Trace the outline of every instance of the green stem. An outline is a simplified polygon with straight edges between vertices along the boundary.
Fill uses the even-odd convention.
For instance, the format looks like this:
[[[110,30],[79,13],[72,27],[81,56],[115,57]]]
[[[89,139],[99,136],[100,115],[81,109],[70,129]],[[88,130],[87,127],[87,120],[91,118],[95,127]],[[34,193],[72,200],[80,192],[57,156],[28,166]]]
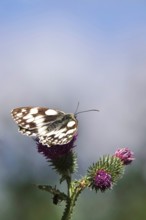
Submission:
[[[76,196],[75,195],[71,197],[73,198],[68,199],[66,203],[66,207],[63,215],[61,220],[70,220],[73,212],[73,209],[75,205],[76,200]]]
[[[71,177],[68,176],[66,180],[67,184],[68,196],[69,199],[71,196],[71,192],[72,194],[71,189]]]
[[[70,188],[70,197],[68,197],[68,200],[66,202],[66,207],[61,220],[70,220],[73,212],[73,208],[75,207],[75,204],[79,195],[83,189],[84,188],[81,188],[77,186],[76,185],[76,189],[75,187],[73,193],[71,191],[71,190]],[[71,196],[71,193],[73,194]]]

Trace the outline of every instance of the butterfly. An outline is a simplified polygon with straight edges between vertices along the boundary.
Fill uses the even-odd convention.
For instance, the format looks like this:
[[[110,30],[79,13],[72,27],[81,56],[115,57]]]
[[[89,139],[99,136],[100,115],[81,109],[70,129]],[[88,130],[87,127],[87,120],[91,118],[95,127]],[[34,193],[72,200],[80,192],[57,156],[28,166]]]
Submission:
[[[19,130],[22,134],[29,136],[33,136],[39,139],[39,142],[50,147],[54,145],[61,145],[69,143],[77,132],[78,126],[78,122],[75,114],[69,114],[54,109],[41,107],[19,107],[21,108],[16,108],[11,111],[11,113],[12,117],[17,124],[18,124]]]

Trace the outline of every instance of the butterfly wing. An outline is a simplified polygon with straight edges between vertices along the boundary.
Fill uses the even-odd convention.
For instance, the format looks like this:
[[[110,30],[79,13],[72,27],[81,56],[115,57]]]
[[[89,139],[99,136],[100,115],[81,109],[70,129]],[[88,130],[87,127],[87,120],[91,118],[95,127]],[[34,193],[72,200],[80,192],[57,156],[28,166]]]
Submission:
[[[21,133],[32,136],[38,136],[39,130],[41,128],[47,125],[47,126],[54,121],[56,121],[56,119],[62,118],[62,116],[66,113],[52,109],[45,108],[39,107],[20,107],[22,108],[17,108],[13,109],[11,113],[13,118],[18,125]]]
[[[50,124],[50,126],[45,128],[45,127],[40,129],[40,133],[39,138],[40,142],[45,145],[47,144],[52,145],[61,145],[69,143],[73,138],[74,136],[77,132],[78,125],[78,121],[77,120],[73,114],[66,114],[60,119],[58,119]]]
[[[54,145],[61,144],[59,145],[65,144],[72,140],[73,137],[77,130],[77,121],[73,114],[65,114],[64,112],[52,109],[45,108],[39,107],[23,107],[19,108],[13,109],[11,113],[13,118],[18,125],[19,127],[19,131],[23,134],[31,136],[35,136],[39,138],[39,140],[41,143],[49,146]]]

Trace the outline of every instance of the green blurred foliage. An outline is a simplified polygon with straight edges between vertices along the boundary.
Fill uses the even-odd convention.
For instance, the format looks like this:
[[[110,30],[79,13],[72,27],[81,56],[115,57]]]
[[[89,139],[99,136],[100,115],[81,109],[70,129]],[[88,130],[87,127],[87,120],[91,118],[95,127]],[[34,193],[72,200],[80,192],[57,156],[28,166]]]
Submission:
[[[59,213],[59,209],[52,204],[52,198],[50,195],[43,192],[39,190],[28,181],[29,182],[22,183],[18,183],[7,186],[5,190],[7,190],[8,200],[8,205],[6,204],[1,203],[0,212],[0,219],[7,220],[20,220],[18,219],[25,220],[34,220],[32,219],[38,220],[42,219],[45,220],[52,219],[56,220],[60,218],[61,213]],[[2,210],[4,205],[7,205],[7,210],[6,208],[4,213]]]

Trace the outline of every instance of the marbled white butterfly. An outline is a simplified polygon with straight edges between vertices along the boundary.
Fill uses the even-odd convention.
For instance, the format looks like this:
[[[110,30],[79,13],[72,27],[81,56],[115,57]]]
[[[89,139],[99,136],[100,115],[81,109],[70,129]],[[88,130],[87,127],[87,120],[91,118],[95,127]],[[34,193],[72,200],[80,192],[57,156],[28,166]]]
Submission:
[[[34,136],[38,138],[41,143],[50,147],[54,145],[61,145],[69,143],[77,132],[78,126],[78,122],[76,118],[76,115],[82,112],[79,112],[75,114],[67,114],[62,111],[60,111],[52,109],[40,107],[19,107],[21,108],[17,108],[13,109],[11,113],[13,118],[18,125],[19,129],[19,131],[23,134],[30,136]],[[97,110],[88,110],[91,111],[99,111]]]

